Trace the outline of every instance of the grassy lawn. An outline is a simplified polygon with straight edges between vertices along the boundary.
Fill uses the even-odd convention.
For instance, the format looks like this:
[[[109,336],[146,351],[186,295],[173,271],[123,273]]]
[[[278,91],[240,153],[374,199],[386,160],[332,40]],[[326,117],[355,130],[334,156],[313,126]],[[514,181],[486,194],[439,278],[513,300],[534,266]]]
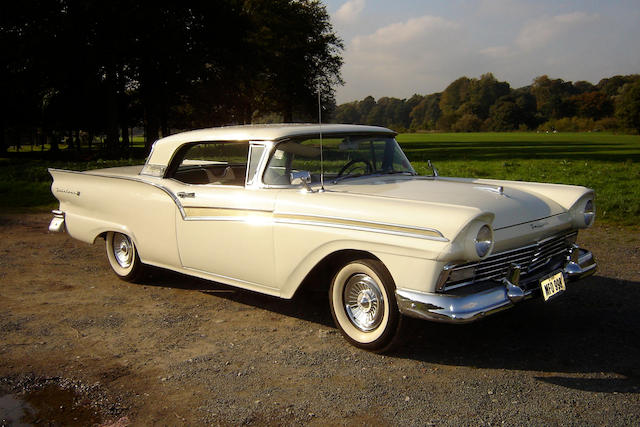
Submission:
[[[597,197],[598,221],[624,225],[640,225],[640,136],[599,133],[561,133],[555,134],[533,133],[424,133],[420,134],[401,134],[397,138],[418,172],[422,174],[431,174],[426,162],[430,158],[443,176],[475,177],[571,184],[586,186],[596,190]],[[18,158],[1,158],[0,163],[0,206],[1,210],[48,209],[57,206],[50,192],[50,176],[47,171],[48,167],[79,170],[143,163],[142,159],[114,161],[66,162],[51,162]]]

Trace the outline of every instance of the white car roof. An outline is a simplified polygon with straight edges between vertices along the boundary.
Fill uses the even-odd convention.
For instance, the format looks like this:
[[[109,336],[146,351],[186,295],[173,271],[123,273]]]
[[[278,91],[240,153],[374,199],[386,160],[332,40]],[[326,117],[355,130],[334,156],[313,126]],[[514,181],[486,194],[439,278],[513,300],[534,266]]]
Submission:
[[[147,165],[167,166],[176,150],[185,143],[218,141],[223,142],[246,141],[275,141],[309,135],[310,136],[319,135],[321,131],[324,136],[350,134],[377,134],[396,135],[394,131],[386,128],[374,126],[339,124],[269,124],[265,125],[247,125],[200,129],[176,134],[157,140],[153,145],[152,151],[147,160]]]

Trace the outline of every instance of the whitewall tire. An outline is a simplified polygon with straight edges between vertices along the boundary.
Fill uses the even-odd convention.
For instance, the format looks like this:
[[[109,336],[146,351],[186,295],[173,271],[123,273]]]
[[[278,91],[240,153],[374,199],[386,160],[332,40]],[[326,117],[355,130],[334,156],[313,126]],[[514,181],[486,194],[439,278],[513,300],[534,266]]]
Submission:
[[[116,232],[108,232],[105,239],[107,257],[111,267],[117,276],[123,280],[128,281],[133,281],[140,277],[142,270],[142,264],[139,258],[135,245],[130,237],[124,234]]]
[[[348,262],[338,270],[332,282],[329,295],[331,312],[336,324],[345,338],[356,347],[378,352],[391,351],[401,340],[402,317],[398,310],[395,295],[395,286],[389,273],[380,261],[372,259],[362,259]]]

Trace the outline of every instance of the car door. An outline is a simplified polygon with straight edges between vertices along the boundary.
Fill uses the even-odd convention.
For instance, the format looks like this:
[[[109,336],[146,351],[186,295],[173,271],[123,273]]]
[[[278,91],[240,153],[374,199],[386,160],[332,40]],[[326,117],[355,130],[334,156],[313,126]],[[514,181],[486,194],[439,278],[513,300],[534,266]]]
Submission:
[[[255,144],[249,149],[249,143],[209,143],[196,145],[187,151],[171,183],[172,189],[183,207],[176,217],[176,235],[182,267],[220,277],[221,281],[264,291],[275,290],[272,217],[274,208],[275,192],[268,189],[250,188],[246,185],[247,176],[253,177],[257,168],[257,159],[265,148]],[[249,161],[249,151],[254,158],[253,162]]]

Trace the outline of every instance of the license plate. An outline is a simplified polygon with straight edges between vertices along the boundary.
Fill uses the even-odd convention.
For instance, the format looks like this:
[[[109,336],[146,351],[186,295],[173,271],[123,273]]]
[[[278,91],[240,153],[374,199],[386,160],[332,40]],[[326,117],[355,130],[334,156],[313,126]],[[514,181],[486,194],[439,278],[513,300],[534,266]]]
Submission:
[[[566,289],[563,273],[559,272],[541,281],[540,283],[545,301],[549,300],[552,297],[562,292]]]

